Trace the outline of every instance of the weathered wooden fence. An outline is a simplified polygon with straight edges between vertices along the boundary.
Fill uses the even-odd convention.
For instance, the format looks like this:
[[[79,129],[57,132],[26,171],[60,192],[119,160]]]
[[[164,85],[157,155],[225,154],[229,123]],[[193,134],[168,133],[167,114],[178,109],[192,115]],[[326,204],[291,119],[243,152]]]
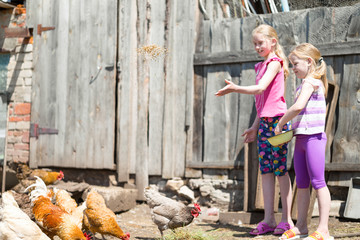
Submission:
[[[148,176],[175,177],[202,177],[214,174],[228,175],[228,169],[235,169],[232,178],[243,179],[244,149],[242,134],[251,124],[256,114],[252,96],[233,94],[218,98],[213,94],[224,85],[224,78],[230,78],[240,85],[252,85],[255,79],[254,64],[261,60],[252,49],[251,32],[256,25],[263,22],[272,25],[278,31],[281,43],[288,53],[292,46],[302,42],[310,42],[319,48],[328,64],[329,78],[340,86],[339,102],[334,114],[333,143],[328,150],[330,163],[341,163],[342,169],[337,165],[329,165],[329,169],[344,170],[345,166],[350,170],[358,171],[360,149],[359,120],[359,57],[360,53],[359,24],[360,7],[330,8],[321,8],[269,15],[262,15],[237,19],[221,19],[210,13],[210,20],[205,20],[197,5],[197,1],[171,1],[159,0],[79,1],[71,0],[50,2],[37,0],[29,0],[29,24],[35,27],[40,23],[43,27],[54,26],[55,30],[43,32],[34,39],[34,70],[35,74],[32,116],[32,122],[59,130],[58,135],[41,136],[31,140],[31,164],[41,166],[117,169],[119,182],[127,182],[132,174],[136,174],[136,183],[139,190],[148,184]],[[153,60],[138,54],[137,49],[153,43],[168,50],[167,55]],[[289,106],[292,102],[293,92],[298,82],[292,73],[287,82],[286,97]],[[208,13],[217,8],[208,0],[205,7]],[[343,177],[342,173],[333,177],[335,182]],[[254,158],[254,151],[250,150],[249,160]]]

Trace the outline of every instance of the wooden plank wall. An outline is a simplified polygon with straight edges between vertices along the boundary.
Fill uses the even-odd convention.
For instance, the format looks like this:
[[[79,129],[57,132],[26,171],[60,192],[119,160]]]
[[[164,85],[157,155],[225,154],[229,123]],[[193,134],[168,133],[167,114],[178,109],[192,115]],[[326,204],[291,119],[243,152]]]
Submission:
[[[252,85],[255,79],[254,64],[261,60],[252,49],[251,31],[258,23],[263,22],[273,25],[278,31],[281,43],[288,53],[292,46],[300,42],[312,41],[318,45],[322,52],[328,53],[326,61],[339,54],[350,54],[357,43],[346,45],[337,51],[336,41],[345,36],[335,31],[325,31],[330,25],[326,23],[332,14],[345,18],[344,13],[333,9],[313,10],[306,10],[294,12],[250,17],[239,19],[225,19],[219,6],[214,1],[204,1],[210,20],[205,20],[197,5],[192,1],[148,1],[146,6],[142,1],[121,0],[119,6],[119,33],[118,60],[119,70],[117,128],[117,168],[119,175],[118,180],[126,182],[131,174],[142,175],[135,178],[144,187],[147,183],[147,176],[160,176],[164,178],[179,177],[201,177],[213,174],[227,174],[223,170],[239,168],[238,179],[242,179],[242,173],[244,145],[241,135],[252,123],[256,115],[253,96],[233,94],[219,98],[214,96],[215,91],[224,86],[223,78],[229,78],[241,85]],[[136,54],[136,49],[152,43],[168,49],[167,57],[153,61]],[[299,82],[292,73],[287,80],[286,97],[288,103],[292,103],[293,94]],[[316,27],[308,23],[309,19],[323,24],[324,28],[317,31]],[[257,178],[256,164],[250,163],[255,172],[249,176],[256,185]],[[256,157],[256,144],[250,144],[249,151],[251,158]],[[330,38],[336,43],[328,43]],[[357,10],[353,10],[349,16]],[[287,164],[291,167],[291,161]]]
[[[178,176],[184,176],[185,166],[188,131],[192,120],[192,107],[193,95],[192,91],[193,81],[193,57],[194,49],[193,39],[195,25],[194,20],[194,13],[197,7],[195,1],[176,1],[154,0],[146,1],[142,0],[136,1],[122,0],[119,4],[119,32],[118,63],[120,70],[118,85],[117,148],[117,161],[118,181],[127,182],[130,174],[136,174],[136,182],[141,185],[140,190],[147,185],[148,175],[160,176],[167,178]],[[137,49],[153,44],[168,49],[168,54],[156,59],[151,59],[143,55],[137,54]],[[140,191],[139,195],[140,199],[142,195]]]
[[[359,29],[355,30],[353,26],[359,23],[358,15],[360,11],[359,7],[346,7],[342,8],[321,8],[268,15],[254,16],[241,19],[240,24],[234,19],[225,19],[204,20],[200,35],[204,40],[197,40],[197,44],[211,43],[207,49],[196,46],[197,51],[194,57],[194,63],[196,71],[200,76],[196,75],[195,79],[204,78],[205,91],[203,99],[196,101],[205,106],[204,113],[204,161],[208,161],[208,156],[223,162],[225,167],[227,160],[235,161],[235,158],[226,158],[221,152],[230,152],[229,140],[234,141],[229,135],[224,134],[227,124],[242,131],[249,127],[251,117],[249,109],[241,115],[242,108],[249,108],[253,103],[252,98],[238,105],[242,122],[232,121],[228,114],[227,107],[231,108],[235,107],[228,102],[228,95],[220,100],[227,104],[221,104],[210,98],[212,92],[224,85],[218,84],[229,69],[241,68],[237,75],[240,81],[233,76],[234,81],[243,85],[249,85],[254,83],[253,66],[259,59],[252,49],[251,32],[258,22],[273,25],[278,32],[281,44],[285,47],[286,53],[290,52],[292,46],[302,42],[310,42],[319,48],[328,64],[329,79],[338,84],[340,89],[339,105],[335,114],[335,119],[331,133],[334,137],[334,144],[327,149],[327,163],[343,163],[347,166],[358,162],[359,156],[359,134],[353,134],[348,131],[349,126],[353,126],[351,132],[357,133],[360,126],[357,120],[359,114],[358,93],[358,87],[349,89],[350,86],[358,85],[359,53],[359,38],[353,36],[358,36]],[[340,185],[347,185],[348,180],[357,172],[349,172],[350,168],[341,168],[337,165],[330,164],[326,169],[343,172],[332,173],[334,181],[330,181],[331,184]],[[296,86],[300,83],[292,72],[288,79],[286,97],[289,107],[293,101],[292,97]],[[207,5],[207,12],[210,17],[217,12],[216,7]],[[240,36],[235,30],[230,31],[232,36],[228,36],[228,29],[236,26],[242,29]],[[224,140],[219,147],[214,136]],[[229,39],[238,43],[233,43],[234,49],[230,48]],[[338,125],[341,118],[347,124]],[[220,152],[212,150],[216,145]],[[212,147],[209,142],[209,138],[214,142]],[[287,165],[291,168],[291,158]],[[257,156],[249,156],[250,160]],[[241,152],[236,148],[236,153]],[[249,73],[248,78],[244,79]]]
[[[35,27],[37,23],[56,27],[56,31],[48,32],[38,39],[39,45],[35,44],[34,58],[35,72],[33,89],[42,94],[33,101],[34,109],[40,109],[47,102],[46,115],[33,110],[32,121],[39,121],[49,127],[54,126],[60,130],[62,138],[54,141],[53,151],[37,151],[42,157],[31,156],[36,166],[45,157],[51,159],[46,164],[61,164],[54,156],[61,152],[70,157],[61,162],[62,166],[112,168],[114,151],[119,182],[128,182],[131,174],[136,174],[136,181],[140,190],[147,186],[149,176],[160,176],[164,178],[181,177],[202,177],[214,174],[228,174],[227,169],[239,168],[236,179],[243,179],[244,145],[241,133],[250,126],[256,115],[253,96],[233,94],[218,98],[213,94],[225,84],[223,79],[228,78],[240,85],[252,85],[255,79],[254,64],[261,60],[253,51],[251,31],[260,22],[271,24],[278,30],[280,41],[288,53],[291,46],[301,42],[311,42],[320,48],[340,88],[339,106],[336,115],[334,135],[334,146],[329,148],[332,153],[332,162],[356,162],[359,158],[359,121],[358,89],[351,86],[358,84],[359,40],[353,28],[351,41],[347,41],[348,34],[330,29],[336,25],[335,19],[347,19],[348,27],[356,24],[359,7],[348,10],[318,9],[234,19],[225,19],[216,1],[203,1],[210,20],[204,20],[196,1],[133,0],[122,0],[103,3],[99,1],[59,1],[54,4],[44,0],[28,0],[28,9],[42,9],[29,14],[29,24]],[[137,49],[151,44],[168,49],[167,55],[153,60],[138,54]],[[286,100],[292,104],[293,91],[299,82],[292,73],[287,82]],[[108,104],[103,115],[88,119],[88,113],[96,110],[99,99]],[[83,133],[77,130],[69,123],[76,123],[77,129],[92,128],[96,133],[85,142]],[[91,150],[98,147],[115,145],[115,150],[110,147],[105,158]],[[88,85],[89,76],[95,76],[99,65],[103,66],[98,79],[92,85]],[[83,155],[91,160],[85,163],[80,161],[73,165],[74,155]],[[33,138],[31,144],[36,148],[50,140],[50,136],[36,142]],[[249,145],[249,158],[254,158],[256,145]],[[111,81],[116,73],[109,68],[118,66],[118,78],[116,83]],[[117,37],[107,34],[117,27]],[[55,99],[63,99],[65,93],[65,104],[61,104]],[[68,51],[50,51],[50,49],[64,49],[68,47]],[[39,61],[50,64],[38,67]],[[68,109],[79,109],[76,115]],[[98,55],[99,51],[103,52],[104,58]],[[256,181],[256,172],[251,176]],[[91,26],[99,26],[98,31]],[[54,37],[58,41],[50,41]]]
[[[59,133],[55,135],[41,135],[38,139],[30,138],[30,167],[49,166],[106,169],[114,169],[115,112],[115,82],[116,32],[117,0],[102,2],[96,0],[86,1],[53,1],[31,0],[27,2],[29,7],[28,16],[30,26],[34,27],[34,61],[32,106],[31,123],[38,123],[40,127],[59,129]],[[44,27],[55,27],[54,30],[43,32],[39,35],[36,28],[39,23]]]

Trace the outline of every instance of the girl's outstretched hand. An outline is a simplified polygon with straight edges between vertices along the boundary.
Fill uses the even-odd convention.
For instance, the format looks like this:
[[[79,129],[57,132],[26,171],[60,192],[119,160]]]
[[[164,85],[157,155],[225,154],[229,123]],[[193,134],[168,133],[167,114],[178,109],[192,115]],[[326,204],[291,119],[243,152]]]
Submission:
[[[253,128],[248,128],[250,129],[245,130],[243,134],[241,135],[245,137],[245,138],[244,142],[247,143],[255,141],[257,136],[257,129]]]
[[[232,81],[225,79],[225,81],[227,85],[223,88],[219,90],[214,94],[217,96],[222,96],[232,92],[234,92],[235,88],[235,84]]]

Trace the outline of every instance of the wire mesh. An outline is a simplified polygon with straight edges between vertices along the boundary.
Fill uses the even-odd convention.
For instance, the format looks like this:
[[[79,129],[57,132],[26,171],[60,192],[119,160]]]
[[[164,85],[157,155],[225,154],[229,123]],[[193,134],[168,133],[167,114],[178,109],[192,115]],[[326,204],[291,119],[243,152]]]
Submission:
[[[273,13],[282,12],[284,7],[281,3],[281,0],[218,0],[214,0],[214,3],[217,2],[222,10],[224,18],[239,18],[249,16],[256,14]],[[339,7],[352,6],[356,4],[360,3],[360,0],[301,0],[303,1],[295,0],[287,0],[290,11],[321,7]]]

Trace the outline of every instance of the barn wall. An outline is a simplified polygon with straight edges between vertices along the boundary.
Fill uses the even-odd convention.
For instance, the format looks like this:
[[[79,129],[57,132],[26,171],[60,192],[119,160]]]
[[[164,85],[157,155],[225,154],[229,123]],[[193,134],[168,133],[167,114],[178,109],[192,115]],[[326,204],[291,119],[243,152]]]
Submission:
[[[206,1],[206,8],[211,17],[205,21],[196,1],[120,0],[118,9],[117,72],[116,122],[115,159],[119,182],[127,182],[134,173],[140,186],[147,186],[148,176],[159,176],[163,178],[182,177],[211,177],[215,175],[243,180],[244,152],[242,133],[250,125],[255,116],[253,97],[235,94],[219,98],[214,98],[214,92],[224,85],[223,78],[230,78],[237,83],[244,85],[252,84],[255,76],[253,69],[254,64],[260,60],[252,50],[251,31],[259,23],[264,22],[274,26],[278,31],[281,43],[288,52],[291,47],[301,42],[310,42],[321,48],[335,81],[340,87],[338,106],[334,115],[333,145],[329,148],[330,156],[327,162],[346,163],[359,163],[359,124],[357,120],[359,114],[358,81],[359,47],[359,5],[340,8],[320,8],[226,20],[220,13],[220,8],[211,1]],[[152,44],[167,49],[167,53],[155,59],[139,54],[137,49]],[[31,76],[21,78],[9,76],[10,82],[15,84],[18,90],[31,84]],[[287,100],[291,104],[293,92],[298,82],[292,74],[287,83]],[[335,173],[334,184],[342,184],[350,179],[351,171],[344,179],[342,173]],[[29,128],[29,122],[20,121],[11,125],[8,130],[18,126],[26,134]],[[31,51],[32,45],[23,45],[16,54]],[[34,19],[28,18],[29,26],[34,27]],[[18,136],[18,141],[29,141],[26,137]],[[28,153],[24,153],[22,161],[28,161]],[[15,160],[10,153],[9,160]],[[25,108],[30,100],[25,100]],[[18,82],[25,79],[25,83]]]
[[[32,38],[2,38],[0,48],[4,51],[8,51],[9,58],[7,60],[7,74],[4,74],[0,77],[5,77],[6,87],[6,91],[1,94],[3,106],[6,104],[7,108],[2,108],[2,112],[7,118],[7,129],[6,133],[7,137],[6,154],[7,161],[22,162],[28,162],[29,158],[29,142],[30,120],[31,95],[32,73],[32,52],[33,48],[32,43]],[[6,22],[2,22],[2,25],[11,28],[21,28],[25,27],[26,21],[26,8],[18,7],[10,10],[2,10],[1,12],[2,20],[6,17]],[[8,14],[2,14],[4,11]],[[4,37],[6,34],[0,34]]]
[[[196,161],[222,162],[224,167],[231,161],[236,166],[240,158],[240,166],[243,159],[243,140],[240,134],[251,125],[254,115],[253,98],[249,96],[231,95],[216,99],[213,94],[218,89],[224,86],[223,79],[228,78],[241,85],[250,85],[254,83],[254,64],[261,60],[252,49],[251,32],[258,24],[265,23],[270,24],[277,30],[280,40],[287,53],[297,44],[304,42],[310,42],[319,48],[328,66],[328,76],[332,83],[340,87],[339,99],[337,103],[337,108],[333,110],[334,122],[330,132],[332,143],[327,150],[327,163],[329,163],[330,179],[330,184],[347,186],[350,177],[356,175],[358,170],[348,171],[353,165],[359,161],[360,148],[359,147],[360,135],[351,133],[358,133],[360,126],[358,119],[360,108],[358,98],[359,50],[359,25],[360,5],[358,4],[352,7],[332,8],[320,8],[248,17],[240,19],[213,19],[203,21],[197,42],[194,62],[196,71],[195,80],[204,83],[204,96],[196,102],[203,107],[203,128],[193,137],[203,144],[204,148],[198,148],[198,143],[193,143],[198,152],[204,151],[203,158],[192,159]],[[293,101],[293,93],[299,81],[292,73],[288,79],[286,97],[289,107]],[[337,167],[338,163],[350,167],[345,170]],[[207,12],[212,13],[213,6],[208,6]],[[291,157],[288,165],[291,167]],[[256,159],[256,155],[249,158]],[[202,164],[205,168],[210,166]],[[351,90],[349,86],[355,86]],[[195,109],[200,109],[199,105]]]

